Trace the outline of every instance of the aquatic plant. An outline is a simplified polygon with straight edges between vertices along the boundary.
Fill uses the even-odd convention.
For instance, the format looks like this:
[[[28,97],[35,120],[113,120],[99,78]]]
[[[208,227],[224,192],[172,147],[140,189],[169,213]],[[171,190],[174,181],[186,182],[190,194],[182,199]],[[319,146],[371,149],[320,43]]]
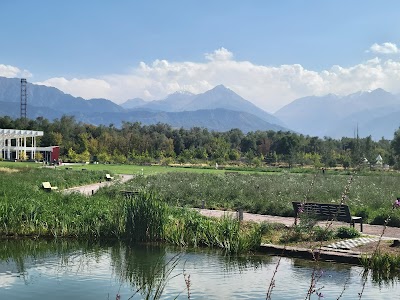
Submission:
[[[400,255],[398,255],[387,253],[383,253],[379,250],[371,256],[364,255],[361,259],[361,262],[364,268],[364,276],[366,276],[371,272],[373,280],[378,283],[385,282],[390,282],[391,280],[400,279]]]
[[[241,224],[238,220],[228,216],[220,218],[208,218],[193,210],[175,208],[171,208],[168,219],[168,223],[165,228],[165,239],[172,244],[183,246],[205,246],[222,248],[231,253],[237,253],[252,250],[256,250],[260,246],[261,240],[261,234],[260,225],[255,223]]]
[[[132,241],[141,242],[162,240],[164,236],[164,228],[167,216],[167,206],[159,200],[153,192],[148,192],[142,189],[138,194],[131,197],[127,197],[124,202],[126,220],[125,237]]]

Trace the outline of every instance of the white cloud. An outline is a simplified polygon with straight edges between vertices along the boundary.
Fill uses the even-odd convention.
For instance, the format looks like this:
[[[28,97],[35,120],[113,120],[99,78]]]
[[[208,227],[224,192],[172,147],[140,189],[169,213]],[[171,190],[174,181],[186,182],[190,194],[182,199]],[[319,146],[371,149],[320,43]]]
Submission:
[[[207,53],[205,54],[205,58],[211,61],[222,61],[231,60],[233,57],[233,53],[222,47],[219,49],[218,49],[211,53]]]
[[[387,42],[380,44],[374,43],[370,48],[370,52],[380,54],[395,54],[400,52],[399,49],[396,44],[388,42]]]
[[[75,78],[68,80],[62,77],[55,77],[42,82],[35,82],[35,84],[50,86],[55,87],[63,91],[76,97],[81,97],[86,99],[93,98],[108,98],[112,96],[112,93],[110,93],[111,87],[109,83],[104,80],[91,78],[85,79],[79,79]]]
[[[0,76],[10,78],[20,77],[27,78],[31,77],[32,75],[29,71],[25,70],[22,70],[14,66],[0,64]]]
[[[269,112],[273,112],[297,98],[312,95],[324,95],[330,93],[345,95],[362,90],[372,90],[378,88],[382,88],[390,92],[400,93],[400,60],[374,58],[349,67],[345,67],[337,65],[325,70],[317,71],[307,69],[299,64],[274,66],[258,65],[248,61],[238,61],[233,59],[233,54],[226,49],[222,48],[210,54],[205,54],[204,62],[175,62],[164,60],[156,60],[149,64],[142,62],[127,74],[112,74],[94,78],[78,78],[68,79],[60,77],[49,79],[39,83],[58,88],[67,93],[85,98],[108,98],[120,104],[130,98],[140,97],[147,100],[162,99],[168,95],[179,90],[185,90],[196,94],[204,92],[219,84],[223,84],[250,101]]]

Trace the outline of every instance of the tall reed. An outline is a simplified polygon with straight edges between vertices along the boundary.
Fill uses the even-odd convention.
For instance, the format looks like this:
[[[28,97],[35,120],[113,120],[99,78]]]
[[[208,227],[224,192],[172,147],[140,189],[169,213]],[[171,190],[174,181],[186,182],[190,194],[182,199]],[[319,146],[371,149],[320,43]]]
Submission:
[[[126,222],[125,235],[129,240],[139,242],[155,241],[162,240],[164,236],[164,228],[167,216],[167,208],[166,204],[161,202],[155,195],[154,193],[142,190],[139,194],[131,197],[127,197],[124,204],[126,215]]]
[[[366,256],[366,255],[362,257],[361,262],[364,268],[364,276],[368,275],[369,271],[371,271],[372,278],[374,281],[379,283],[384,282],[390,282],[391,280],[400,279],[400,255],[391,254],[387,253],[381,253],[379,250],[370,257]]]
[[[167,226],[165,228],[165,239],[170,243],[182,246],[204,246],[221,248],[231,253],[238,253],[258,249],[261,242],[261,232],[260,225],[255,223],[245,224],[240,224],[238,220],[228,216],[220,218],[208,218],[201,215],[196,211],[187,209],[171,208]]]

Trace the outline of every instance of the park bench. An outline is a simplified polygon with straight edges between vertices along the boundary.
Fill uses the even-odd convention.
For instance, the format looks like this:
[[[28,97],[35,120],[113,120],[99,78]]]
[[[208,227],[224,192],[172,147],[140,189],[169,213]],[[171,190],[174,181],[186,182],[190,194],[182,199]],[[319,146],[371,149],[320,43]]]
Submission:
[[[58,189],[58,187],[52,186],[51,186],[50,182],[42,182],[42,188],[47,191],[59,190]]]
[[[110,175],[111,174],[106,173],[108,174],[105,174],[105,177],[107,181],[110,181],[114,179],[115,178]]]
[[[297,202],[292,202],[295,214],[295,225],[297,225],[297,220],[300,212],[310,214],[315,217],[319,220],[332,220],[345,222],[349,223],[354,228],[356,223],[360,223],[360,231],[363,232],[363,226],[362,217],[355,216],[351,216],[348,205],[342,204],[315,203],[305,202],[307,203]]]

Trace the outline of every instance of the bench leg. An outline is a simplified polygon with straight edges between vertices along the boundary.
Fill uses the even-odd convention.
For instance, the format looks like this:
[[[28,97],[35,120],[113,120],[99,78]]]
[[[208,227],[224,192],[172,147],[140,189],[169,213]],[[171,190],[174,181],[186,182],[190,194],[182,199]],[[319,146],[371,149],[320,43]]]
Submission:
[[[363,223],[361,219],[360,222],[360,232],[363,232]],[[351,223],[351,227],[355,228],[355,222],[354,219]]]

